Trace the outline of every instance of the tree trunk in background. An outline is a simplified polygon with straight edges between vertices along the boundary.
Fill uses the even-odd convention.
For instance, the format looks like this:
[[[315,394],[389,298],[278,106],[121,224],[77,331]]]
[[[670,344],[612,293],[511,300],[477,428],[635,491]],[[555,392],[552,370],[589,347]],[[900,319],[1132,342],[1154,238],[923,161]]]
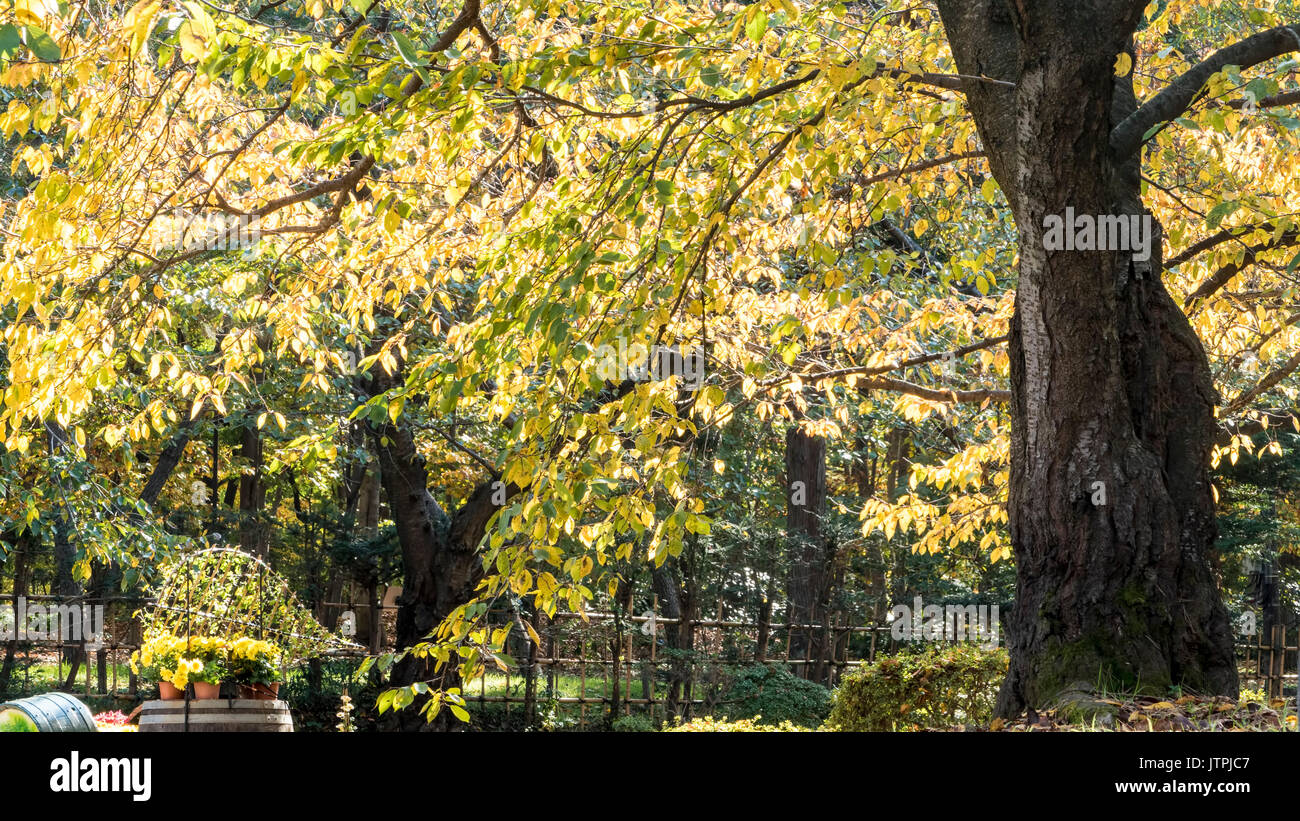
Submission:
[[[759,663],[766,663],[771,630],[771,619],[773,607],[772,598],[769,591],[764,591],[759,603],[757,618],[757,635],[755,653],[755,661]]]
[[[907,559],[911,551],[908,544],[894,544],[894,538],[904,542],[905,537],[900,534],[889,540],[882,551],[882,567],[887,573],[884,600],[880,603],[882,618],[897,604],[911,602],[907,573]],[[906,479],[909,471],[911,450],[911,435],[908,427],[898,427],[890,430],[886,438],[886,451],[884,457],[884,468],[885,498],[892,503],[897,501],[902,488],[906,487]],[[885,633],[884,638],[889,639],[889,635]]]
[[[358,488],[356,521],[361,533],[367,538],[373,538],[378,534],[380,482],[373,470],[367,469],[362,476]],[[378,594],[378,580],[371,578],[368,584],[369,617],[365,634],[372,653],[377,653],[384,645],[384,631],[383,612],[380,608],[382,602]]]
[[[153,508],[156,504],[166,483],[180,462],[193,433],[194,425],[193,420],[187,420],[180,425],[177,431],[167,445],[160,452],[139,497]]]
[[[792,426],[786,433],[786,464],[784,493],[787,501],[787,538],[790,560],[787,588],[790,657],[809,662],[795,666],[797,675],[814,680],[819,677],[820,660],[825,652],[824,627],[828,615],[825,606],[828,590],[827,562],[828,544],[822,528],[826,499],[826,444],[822,437],[807,434],[797,426]],[[816,628],[805,627],[814,624],[823,626]]]
[[[677,717],[687,720],[692,715],[693,695],[694,620],[698,618],[698,591],[693,576],[691,547],[685,545],[679,557],[669,559],[653,571],[652,582],[659,606],[659,615],[666,619],[676,619],[678,623],[659,626],[665,637],[665,655],[669,660],[669,678],[664,698],[665,720]]]
[[[246,552],[265,559],[267,549],[266,528],[263,518],[265,494],[265,483],[262,476],[262,442],[259,429],[251,423],[242,427],[239,454],[246,461],[239,476],[240,548]]]
[[[1208,472],[1216,399],[1205,353],[1189,323],[1163,287],[1160,237],[1152,237],[1152,259],[1139,261],[1131,251],[1048,251],[1044,245],[1044,218],[1049,215],[1143,215],[1138,158],[1115,158],[1108,142],[1112,126],[1136,108],[1131,77],[1114,79],[1114,65],[1140,19],[1143,3],[1114,0],[1043,0],[1011,7],[1003,0],[939,0],[959,71],[1012,82],[1015,88],[984,82],[967,94],[995,176],[1010,200],[1019,231],[1020,271],[1010,343],[1012,401],[1010,530],[1017,561],[1017,595],[1006,633],[1012,662],[996,707],[1003,717],[1053,704],[1065,693],[1105,686],[1163,694],[1174,684],[1193,692],[1236,695],[1237,683],[1229,624],[1208,560],[1216,532]]]
[[[358,498],[357,525],[369,536],[373,536],[378,532],[380,489],[380,481],[373,470],[366,470],[359,487]]]
[[[19,534],[10,534],[8,539],[11,543],[8,562],[12,567],[13,583],[12,588],[15,599],[27,595],[28,579],[28,564],[33,548],[33,540],[29,530]],[[16,630],[15,638],[6,643],[4,660],[0,665],[0,698],[7,697],[15,661],[17,645]]]
[[[1273,631],[1281,622],[1280,617],[1281,605],[1276,564],[1273,560],[1266,560],[1250,573],[1247,590],[1247,601],[1256,609],[1259,614],[1251,640],[1256,645],[1272,645]],[[1270,657],[1261,652],[1256,661],[1256,674],[1262,678],[1270,674]]]
[[[76,581],[74,573],[77,551],[73,538],[73,523],[69,518],[69,512],[61,499],[57,504],[53,526],[54,594],[61,598],[61,604],[69,604],[84,593],[81,584]],[[69,666],[63,689],[71,689],[75,682],[85,650],[77,645],[64,645],[62,651],[62,657]],[[68,448],[67,431],[54,421],[45,422],[50,455],[64,455]],[[63,630],[60,624],[61,635]]]
[[[366,640],[370,653],[377,654],[381,651],[383,642],[382,613],[380,607],[382,603],[378,591],[378,582],[372,579],[366,586],[366,610],[369,614],[369,622],[365,632]]]
[[[867,592],[870,598],[872,611],[872,624],[878,625],[883,623],[887,608],[889,592],[886,585],[885,558],[879,539],[871,539],[867,545]],[[850,480],[860,500],[872,499],[876,492],[876,467],[879,460],[870,453],[870,445],[864,436],[858,436],[855,440],[855,456],[852,474]]]
[[[404,573],[395,637],[397,649],[410,648],[425,639],[455,608],[470,601],[483,572],[478,547],[488,523],[497,510],[495,481],[482,482],[452,515],[446,514],[428,491],[425,461],[418,452],[410,425],[385,423],[368,429],[401,550]],[[454,661],[435,671],[434,659],[408,656],[393,667],[389,685],[398,687],[422,681],[443,689],[462,685]],[[418,710],[423,701],[418,699],[411,708],[387,714],[384,729],[409,731],[458,729],[461,725],[445,709],[431,725]],[[365,387],[376,397],[400,382],[396,377],[375,374]],[[504,495],[507,499],[519,490],[507,484]]]
[[[630,698],[630,693],[623,693],[622,675],[627,631],[634,627],[634,623],[629,621],[629,613],[634,594],[634,586],[624,573],[619,580],[617,589],[613,598],[614,634],[609,640],[609,647],[611,663],[610,675],[611,687],[609,710],[606,723],[607,727],[618,719],[623,699]],[[517,608],[514,608],[514,617],[524,642],[531,644],[521,622]],[[523,671],[527,681],[531,677],[531,666]]]

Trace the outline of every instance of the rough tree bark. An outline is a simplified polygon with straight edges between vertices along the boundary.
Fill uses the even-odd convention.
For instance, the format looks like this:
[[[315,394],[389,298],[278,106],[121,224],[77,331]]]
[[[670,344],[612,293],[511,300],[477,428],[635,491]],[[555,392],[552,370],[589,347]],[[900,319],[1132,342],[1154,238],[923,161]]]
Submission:
[[[1208,472],[1216,399],[1205,353],[1188,322],[1161,283],[1160,237],[1156,225],[1151,260],[1137,260],[1131,251],[1046,251],[1043,219],[1049,215],[1147,215],[1140,198],[1139,153],[1132,144],[1117,152],[1112,132],[1137,109],[1131,78],[1115,78],[1116,57],[1128,48],[1146,0],[938,0],[960,72],[992,79],[970,83],[967,96],[995,177],[1010,201],[1020,236],[1019,284],[1010,340],[1012,403],[1010,527],[1017,563],[1017,595],[1006,632],[1012,662],[996,708],[1004,716],[1058,702],[1065,694],[1106,685],[1161,693],[1177,683],[1191,691],[1236,695],[1237,683],[1228,618],[1207,560],[1216,532]]]

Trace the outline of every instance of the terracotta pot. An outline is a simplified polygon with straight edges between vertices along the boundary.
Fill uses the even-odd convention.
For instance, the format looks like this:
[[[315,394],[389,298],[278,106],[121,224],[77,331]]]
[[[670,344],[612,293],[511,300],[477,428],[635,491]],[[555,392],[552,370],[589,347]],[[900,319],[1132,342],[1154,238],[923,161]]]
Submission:
[[[161,700],[179,700],[183,698],[184,693],[169,682],[163,681],[158,682],[159,692],[159,696]]]
[[[194,682],[195,697],[199,700],[211,700],[218,699],[220,694],[220,687],[219,683],[196,682]]]
[[[278,691],[280,687],[280,682],[276,682],[269,684],[242,684],[239,686],[240,694],[240,698],[244,699],[261,700],[274,700],[278,698]]]

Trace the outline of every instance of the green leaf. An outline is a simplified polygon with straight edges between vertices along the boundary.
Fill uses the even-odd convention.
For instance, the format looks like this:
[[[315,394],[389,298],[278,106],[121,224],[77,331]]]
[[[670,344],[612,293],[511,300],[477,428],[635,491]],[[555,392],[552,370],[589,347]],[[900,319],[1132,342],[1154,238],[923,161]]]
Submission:
[[[17,27],[12,24],[6,24],[0,27],[0,59],[8,59],[14,55],[22,46],[22,38]]]
[[[1226,201],[1215,205],[1207,215],[1207,226],[1212,229],[1218,227],[1224,219],[1236,211],[1240,206],[1239,201]]]
[[[410,689],[405,688],[393,691],[392,706],[394,710],[401,710],[411,705],[414,701],[415,695]]]
[[[52,38],[45,32],[37,27],[25,26],[23,30],[23,35],[27,46],[36,57],[44,61],[59,61],[62,57],[61,50]]]
[[[767,12],[759,7],[746,23],[745,32],[748,38],[755,43],[760,42],[767,29],[768,19]]]
[[[416,48],[410,39],[400,32],[391,32],[400,55],[405,63],[416,71],[424,82],[428,84],[430,79],[423,65],[419,60]]]

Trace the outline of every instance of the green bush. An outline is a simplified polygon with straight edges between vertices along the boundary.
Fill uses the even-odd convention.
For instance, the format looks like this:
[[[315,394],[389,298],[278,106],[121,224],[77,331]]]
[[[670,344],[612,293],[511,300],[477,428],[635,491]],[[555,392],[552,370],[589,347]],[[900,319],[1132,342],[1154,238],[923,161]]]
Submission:
[[[986,724],[991,720],[996,690],[1007,670],[1008,658],[1004,649],[988,650],[972,644],[956,644],[886,657],[847,676],[836,690],[826,729],[845,731],[890,731]]]
[[[616,732],[651,732],[655,730],[654,724],[650,717],[642,714],[629,714],[618,718],[611,722],[611,729]]]
[[[783,666],[758,664],[741,669],[725,696],[721,713],[729,720],[754,719],[763,724],[778,724],[785,722],[812,728],[819,726],[826,718],[830,709],[830,691],[822,685],[797,677]]]

